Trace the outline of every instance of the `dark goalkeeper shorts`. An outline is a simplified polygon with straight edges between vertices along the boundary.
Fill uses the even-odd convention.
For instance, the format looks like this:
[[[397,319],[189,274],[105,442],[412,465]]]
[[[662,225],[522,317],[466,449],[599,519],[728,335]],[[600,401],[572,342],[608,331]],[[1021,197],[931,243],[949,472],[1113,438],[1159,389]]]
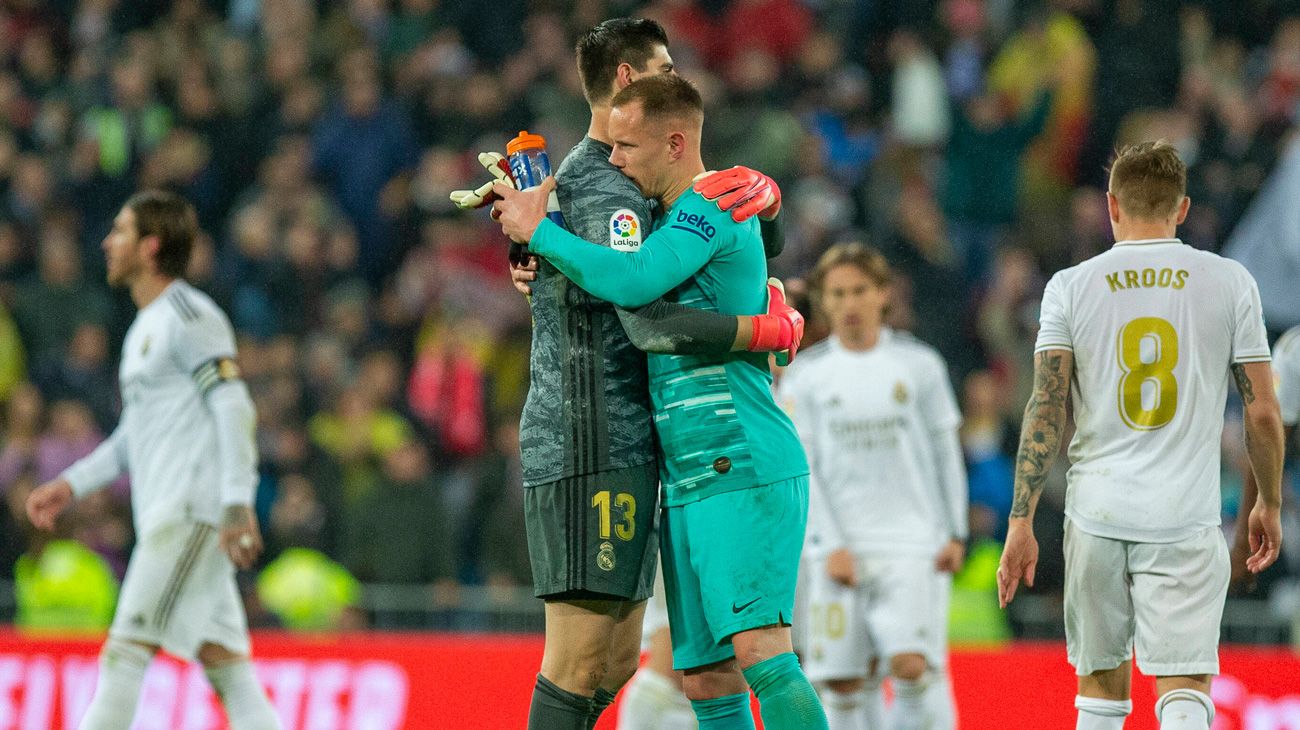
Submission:
[[[524,508],[535,595],[546,600],[578,600],[591,599],[644,600],[653,593],[658,543],[656,528],[659,487],[657,463],[565,479],[525,489]]]

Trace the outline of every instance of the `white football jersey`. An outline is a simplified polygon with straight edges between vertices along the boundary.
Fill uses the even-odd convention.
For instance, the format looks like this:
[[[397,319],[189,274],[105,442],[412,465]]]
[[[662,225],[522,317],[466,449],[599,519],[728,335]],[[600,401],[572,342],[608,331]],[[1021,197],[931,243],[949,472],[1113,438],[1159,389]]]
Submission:
[[[1110,250],[1053,276],[1044,292],[1036,352],[1057,349],[1074,351],[1073,403],[1076,432],[1071,443],[1066,513],[1081,530],[1105,538],[1149,542],[1176,542],[1220,521],[1220,444],[1231,364],[1270,360],[1257,284],[1241,264],[1185,245],[1176,239],[1121,241]]]
[[[960,416],[945,364],[936,351],[908,335],[884,329],[875,347],[866,351],[848,351],[834,336],[802,352],[781,378],[779,394],[798,431],[810,464],[811,478],[808,550],[813,557],[844,546],[860,553],[917,554],[932,556],[944,542],[966,535],[967,486],[957,433]]]
[[[1295,426],[1300,420],[1300,326],[1295,326],[1284,333],[1275,343],[1273,355],[1273,366],[1277,396],[1279,401],[1283,422],[1289,426]]]
[[[125,472],[130,473],[132,506],[137,534],[142,536],[175,521],[188,520],[220,525],[222,468],[213,419],[202,392],[220,380],[237,376],[233,360],[236,353],[235,337],[229,319],[207,295],[179,279],[138,312],[125,337],[118,378],[124,406],[118,426],[105,446],[68,469],[64,475],[80,497]],[[237,475],[238,479],[250,485],[257,479],[255,473]]]

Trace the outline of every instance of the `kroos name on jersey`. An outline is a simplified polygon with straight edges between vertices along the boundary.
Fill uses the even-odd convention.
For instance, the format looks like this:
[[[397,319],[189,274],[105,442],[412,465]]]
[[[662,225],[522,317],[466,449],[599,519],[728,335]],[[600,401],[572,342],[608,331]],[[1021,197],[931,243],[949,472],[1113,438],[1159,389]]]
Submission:
[[[1178,290],[1183,288],[1189,275],[1189,271],[1182,269],[1175,270],[1168,268],[1157,269],[1145,268],[1139,271],[1127,269],[1104,275],[1112,293],[1119,290],[1135,288],[1171,288]]]

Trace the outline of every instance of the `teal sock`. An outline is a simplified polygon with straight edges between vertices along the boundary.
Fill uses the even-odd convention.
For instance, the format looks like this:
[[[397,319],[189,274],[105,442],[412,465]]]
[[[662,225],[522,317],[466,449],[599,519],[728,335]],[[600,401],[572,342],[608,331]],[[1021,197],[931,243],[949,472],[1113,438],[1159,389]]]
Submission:
[[[759,700],[762,719],[767,730],[828,730],[828,722],[816,692],[803,673],[794,653],[784,653],[760,662],[743,671],[745,678]]]
[[[691,704],[697,719],[700,730],[754,730],[755,726],[750,707],[750,696],[748,692],[718,698],[702,700],[691,700]]]

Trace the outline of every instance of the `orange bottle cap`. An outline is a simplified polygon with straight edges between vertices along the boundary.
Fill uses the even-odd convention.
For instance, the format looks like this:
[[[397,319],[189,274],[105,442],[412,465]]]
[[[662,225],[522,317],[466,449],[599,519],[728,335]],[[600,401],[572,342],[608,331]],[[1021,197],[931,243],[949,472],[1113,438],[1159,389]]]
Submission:
[[[545,140],[541,135],[531,134],[526,131],[521,131],[518,135],[507,144],[507,155],[512,155],[521,150],[536,149],[545,149]]]

